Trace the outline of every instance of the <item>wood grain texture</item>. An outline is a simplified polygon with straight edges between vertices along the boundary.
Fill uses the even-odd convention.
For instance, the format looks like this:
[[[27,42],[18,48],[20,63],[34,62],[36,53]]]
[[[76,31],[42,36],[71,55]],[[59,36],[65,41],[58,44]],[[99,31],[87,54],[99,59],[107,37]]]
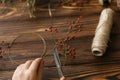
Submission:
[[[53,20],[54,24],[53,22],[54,27],[57,27],[61,29],[61,32],[56,34],[51,37],[51,34],[44,31],[44,29],[48,28],[51,24],[51,20],[49,17],[48,12],[47,10],[41,11],[39,10],[36,12],[37,18],[33,19],[30,19],[27,12],[26,11],[22,6],[23,3],[19,3],[16,5],[18,9],[14,7],[5,7],[5,8],[7,12],[5,12],[1,9],[3,7],[0,7],[0,10],[4,12],[1,12],[0,13],[0,41],[4,41],[8,43],[12,41],[15,37],[23,33],[28,32],[35,32],[39,33],[43,36],[44,36],[47,42],[49,51],[53,49],[51,49],[53,46],[51,42],[52,42],[53,38],[56,39],[66,34],[67,27],[69,22],[73,19],[81,15],[84,17],[80,21],[83,22],[83,26],[81,27],[82,31],[77,35],[76,39],[69,42],[69,43],[77,49],[77,53],[76,58],[72,60],[68,58],[66,64],[67,65],[63,65],[64,73],[67,78],[71,80],[120,80],[120,26],[119,28],[120,22],[120,14],[116,13],[114,20],[114,23],[108,48],[107,51],[103,57],[96,57],[92,55],[91,50],[92,39],[93,39],[95,29],[97,25],[99,18],[100,13],[102,9],[102,7],[101,6],[91,5],[87,8],[79,10],[71,10],[60,8],[53,10],[54,17]],[[12,75],[14,71],[18,64],[22,63],[29,59],[34,59],[40,56],[40,54],[39,53],[31,56],[29,55],[16,54],[16,57],[13,57],[15,61],[19,63],[17,64],[12,64],[7,56],[0,58],[0,80],[11,80]],[[48,51],[47,55],[45,59],[44,78],[43,80],[59,80],[53,57],[53,52]],[[97,0],[90,0],[89,4],[98,4]],[[61,60],[63,64],[65,63],[65,58],[61,55]],[[116,0],[112,1],[116,2]]]

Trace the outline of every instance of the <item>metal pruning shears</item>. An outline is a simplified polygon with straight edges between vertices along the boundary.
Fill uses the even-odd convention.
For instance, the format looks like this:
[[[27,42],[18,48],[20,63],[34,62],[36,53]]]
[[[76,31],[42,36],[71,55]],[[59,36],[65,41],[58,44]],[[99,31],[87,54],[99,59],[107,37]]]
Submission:
[[[58,73],[60,77],[60,80],[61,78],[64,78],[63,71],[62,71],[61,62],[60,62],[59,53],[58,53],[57,47],[54,48],[54,59],[55,59],[56,67],[57,67]],[[53,16],[52,16],[52,12],[50,7],[51,6],[50,3],[48,4],[48,12],[49,12],[49,15],[51,19],[52,19]],[[51,22],[51,25],[52,25],[52,22]],[[64,79],[61,79],[64,80]],[[51,20],[52,21],[52,20]]]
[[[64,77],[62,68],[59,56],[59,54],[56,46],[54,49],[54,57],[56,65],[58,72],[60,78]]]

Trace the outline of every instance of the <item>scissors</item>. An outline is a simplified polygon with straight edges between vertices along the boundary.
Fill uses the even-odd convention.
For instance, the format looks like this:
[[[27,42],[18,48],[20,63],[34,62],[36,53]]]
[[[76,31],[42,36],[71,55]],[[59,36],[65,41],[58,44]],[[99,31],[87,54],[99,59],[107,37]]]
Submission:
[[[61,80],[65,80],[65,77],[64,77],[62,68],[60,60],[58,50],[56,46],[54,49],[54,57],[57,69],[60,79]]]
[[[65,78],[63,74],[63,71],[61,66],[61,62],[60,62],[59,53],[58,53],[57,47],[54,48],[54,59],[55,59],[55,63],[56,63],[57,70],[59,75],[59,74],[60,80],[65,80]],[[48,12],[49,12],[49,15],[50,17],[52,19],[53,16],[52,16],[52,12],[50,6],[52,5],[50,4],[50,0],[49,0],[49,4],[48,4]],[[51,25],[52,25],[52,22],[51,22]],[[52,21],[52,20],[51,20]]]

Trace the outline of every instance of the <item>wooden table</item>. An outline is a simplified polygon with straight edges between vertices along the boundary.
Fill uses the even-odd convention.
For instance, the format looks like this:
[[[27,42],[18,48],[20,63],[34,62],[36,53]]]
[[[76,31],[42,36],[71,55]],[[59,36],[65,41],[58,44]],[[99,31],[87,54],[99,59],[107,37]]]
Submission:
[[[76,59],[70,59],[67,60],[66,65],[63,65],[64,72],[65,76],[71,79],[72,80],[120,80],[120,26],[119,28],[120,22],[120,17],[119,13],[116,13],[113,27],[110,40],[109,45],[105,54],[101,57],[96,57],[92,55],[91,50],[92,38],[93,40],[95,30],[98,23],[99,18],[102,7],[93,5],[83,9],[79,10],[75,10],[59,8],[52,11],[54,16],[53,19],[54,24],[53,22],[54,27],[58,27],[63,30],[62,31],[56,35],[54,35],[55,40],[56,39],[61,36],[65,34],[66,30],[65,30],[68,25],[68,21],[69,22],[81,15],[83,17],[80,21],[84,24],[81,28],[82,31],[78,34],[76,38],[69,43],[77,49]],[[6,43],[10,42],[17,36],[23,33],[28,32],[37,32],[37,33],[49,35],[46,42],[50,43],[50,42],[53,38],[50,37],[49,33],[42,31],[41,30],[41,29],[48,28],[51,24],[51,19],[49,18],[48,11],[46,10],[40,11],[40,10],[36,12],[37,18],[31,19],[29,18],[28,14],[22,6],[21,8],[22,3],[18,3],[20,4],[17,4],[18,9],[14,8],[15,7],[3,8],[7,10],[4,13],[0,12],[0,41],[5,41]],[[45,59],[44,78],[44,80],[59,80],[59,79],[55,65],[52,52],[51,52],[49,53],[48,53]],[[2,57],[4,58],[0,58],[0,80],[10,80],[14,71],[17,66],[16,65],[11,63],[8,57]],[[40,56],[38,55],[40,54],[36,54],[33,56],[19,54],[15,54],[19,56],[14,59],[19,63],[17,64],[19,64],[24,62],[29,59],[34,59]],[[89,4],[98,4],[98,2],[93,0],[91,0]],[[63,58],[60,58],[63,64],[65,60],[63,56]]]

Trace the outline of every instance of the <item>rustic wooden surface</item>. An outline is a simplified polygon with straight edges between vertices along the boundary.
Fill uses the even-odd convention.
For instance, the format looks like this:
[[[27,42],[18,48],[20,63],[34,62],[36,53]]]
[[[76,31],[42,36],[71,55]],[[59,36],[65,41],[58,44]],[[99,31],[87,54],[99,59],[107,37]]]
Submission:
[[[62,31],[56,35],[53,35],[55,39],[65,34],[68,23],[69,22],[73,19],[81,15],[84,17],[80,20],[85,24],[81,27],[82,31],[78,34],[76,39],[71,41],[70,44],[74,46],[77,50],[77,54],[75,59],[72,60],[68,59],[66,63],[67,64],[63,66],[65,76],[71,80],[120,80],[120,26],[119,28],[120,22],[120,14],[116,13],[113,27],[109,44],[107,51],[103,57],[96,57],[92,55],[91,50],[91,45],[94,34],[94,32],[98,22],[100,13],[102,9],[102,7],[96,5],[92,5],[87,8],[79,10],[71,10],[58,8],[58,9],[53,10],[54,20],[53,19],[54,24],[52,24],[56,27],[59,27]],[[29,32],[35,32],[40,33],[43,35],[47,35],[47,40],[48,44],[50,44],[52,39],[49,34],[50,33],[44,32],[44,29],[49,27],[51,24],[51,19],[49,18],[48,11],[46,10],[41,11],[37,11],[36,16],[37,14],[37,18],[31,20],[23,7],[22,8],[20,2],[17,6],[18,8],[17,10],[15,7],[3,8],[7,10],[6,11],[5,13],[1,8],[3,7],[0,7],[1,12],[0,13],[0,41],[4,41],[8,43],[9,42],[13,40],[14,38],[22,33]],[[48,53],[45,59],[44,78],[44,80],[59,80],[57,72],[54,61],[52,52],[51,52],[49,53]],[[12,64],[9,59],[8,57],[4,57],[0,59],[0,80],[11,80],[12,75],[16,67],[16,64]],[[15,54],[19,56],[17,56],[14,61],[18,62],[18,64],[22,63],[29,59],[34,59],[40,56],[38,55],[40,54],[35,54],[32,56],[27,55]],[[90,4],[98,4],[97,0],[90,0]],[[61,59],[64,64],[65,59],[61,57]],[[48,45],[48,48],[52,46]]]

